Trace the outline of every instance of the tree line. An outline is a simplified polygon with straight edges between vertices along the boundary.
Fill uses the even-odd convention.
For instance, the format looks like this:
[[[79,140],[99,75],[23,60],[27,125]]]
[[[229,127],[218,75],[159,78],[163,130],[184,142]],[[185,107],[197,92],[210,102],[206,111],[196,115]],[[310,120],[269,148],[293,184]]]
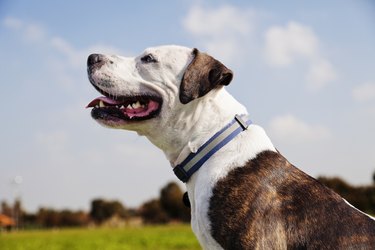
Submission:
[[[136,209],[125,207],[120,201],[103,199],[99,198],[91,201],[90,211],[84,211],[58,210],[50,208],[41,208],[35,213],[28,213],[22,207],[21,200],[16,200],[13,205],[9,205],[6,201],[2,201],[0,213],[13,219],[16,223],[16,228],[49,228],[72,227],[98,226],[103,225],[110,220],[115,224],[126,224],[132,220],[138,218],[145,224],[161,224],[173,222],[190,222],[190,209],[184,206],[182,202],[183,192],[176,182],[170,182],[160,190],[159,197],[146,202]]]
[[[16,200],[13,206],[4,201],[1,204],[0,214],[8,216],[16,221],[18,228],[41,228],[74,227],[97,226],[105,225],[110,220],[114,223],[125,225],[133,220],[138,218],[143,224],[161,224],[173,222],[190,222],[190,209],[185,206],[182,201],[183,192],[177,183],[170,182],[160,190],[159,197],[145,202],[138,208],[127,208],[120,202],[115,200],[95,199],[91,201],[90,211],[81,211],[59,210],[48,208],[41,208],[35,213],[28,213],[22,209],[22,205],[20,201]],[[374,176],[374,181],[371,185],[355,187],[339,178],[335,178],[319,177],[318,180],[325,185],[334,190],[354,206],[363,211],[370,214],[375,215],[375,173]]]

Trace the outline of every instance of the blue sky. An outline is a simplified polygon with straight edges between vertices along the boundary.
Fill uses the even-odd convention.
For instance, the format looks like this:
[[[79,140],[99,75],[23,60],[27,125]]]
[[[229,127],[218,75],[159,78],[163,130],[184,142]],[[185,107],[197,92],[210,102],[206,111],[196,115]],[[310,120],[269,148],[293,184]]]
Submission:
[[[220,60],[234,71],[235,77],[227,89],[247,107],[254,122],[264,127],[278,149],[296,166],[313,176],[340,176],[354,185],[369,184],[375,168],[375,5],[372,1],[240,1],[18,1],[4,1],[0,2],[0,69],[2,93],[1,97],[0,150],[0,199],[12,200],[16,196],[20,196],[26,209],[34,211],[40,206],[77,209],[88,209],[90,200],[97,197],[121,200],[126,206],[137,206],[158,194],[161,187],[171,180],[177,181],[163,153],[145,139],[131,132],[105,129],[90,119],[90,111],[84,109],[85,105],[99,95],[89,84],[86,74],[86,59],[89,54],[95,52],[134,56],[151,46],[166,44],[177,44],[198,48],[209,53]]]

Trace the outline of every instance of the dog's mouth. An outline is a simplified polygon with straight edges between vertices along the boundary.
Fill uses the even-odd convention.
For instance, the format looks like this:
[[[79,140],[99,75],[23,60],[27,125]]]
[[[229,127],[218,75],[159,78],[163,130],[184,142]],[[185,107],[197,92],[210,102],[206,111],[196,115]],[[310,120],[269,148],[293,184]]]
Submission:
[[[162,103],[162,99],[158,97],[149,95],[130,96],[128,97],[124,96],[112,97],[108,94],[102,93],[106,95],[97,98],[93,100],[88,104],[86,108],[93,108],[91,112],[92,117],[97,120],[113,121],[115,122],[123,120],[124,121],[140,121],[150,119],[156,117],[159,113],[161,109]]]

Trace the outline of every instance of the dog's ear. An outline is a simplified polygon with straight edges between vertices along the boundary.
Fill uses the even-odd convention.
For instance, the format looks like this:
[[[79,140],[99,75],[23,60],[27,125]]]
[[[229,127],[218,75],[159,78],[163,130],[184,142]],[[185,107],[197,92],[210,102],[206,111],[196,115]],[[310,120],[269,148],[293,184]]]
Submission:
[[[225,66],[220,62],[212,57],[204,53],[199,52],[198,49],[193,49],[192,53],[193,55],[193,60],[188,66],[183,76],[182,81],[180,87],[180,91],[179,96],[181,103],[186,104],[195,99],[203,96],[213,89],[220,86],[224,85],[228,85],[231,81],[233,77],[232,71]]]

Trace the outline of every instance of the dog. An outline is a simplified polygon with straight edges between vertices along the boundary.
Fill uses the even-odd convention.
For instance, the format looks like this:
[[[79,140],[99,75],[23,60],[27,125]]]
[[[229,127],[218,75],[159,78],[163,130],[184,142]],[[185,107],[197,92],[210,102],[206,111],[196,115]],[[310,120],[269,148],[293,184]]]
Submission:
[[[147,138],[164,152],[178,178],[185,182],[191,206],[191,222],[192,228],[203,249],[375,249],[375,220],[352,206],[337,194],[300,170],[287,161],[274,146],[264,130],[250,121],[246,108],[227,92],[225,88],[232,80],[234,74],[225,65],[211,56],[198,50],[172,45],[149,48],[137,57],[129,58],[113,55],[91,54],[87,62],[88,77],[92,85],[103,95],[90,102],[87,107],[92,108],[91,115],[94,120],[107,127],[134,131]]]

